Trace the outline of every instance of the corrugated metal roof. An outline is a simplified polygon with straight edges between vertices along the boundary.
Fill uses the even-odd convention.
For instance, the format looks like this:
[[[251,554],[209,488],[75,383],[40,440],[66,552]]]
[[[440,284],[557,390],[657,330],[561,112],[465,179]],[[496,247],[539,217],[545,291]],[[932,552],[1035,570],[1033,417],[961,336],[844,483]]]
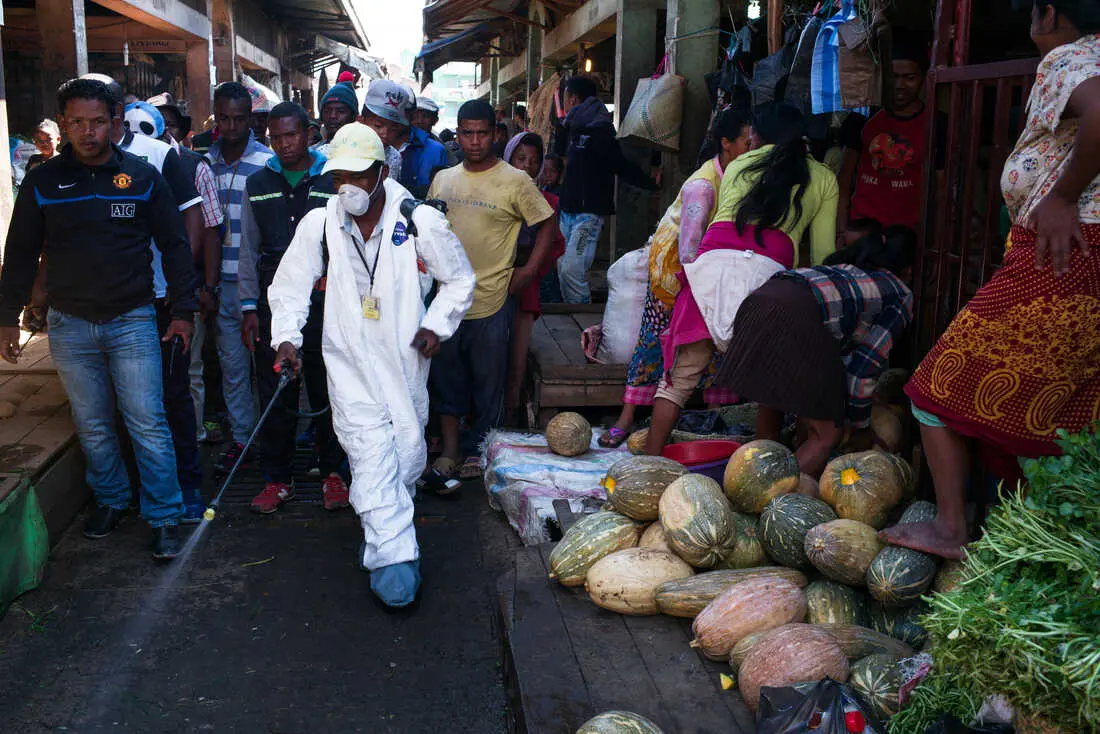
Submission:
[[[348,45],[365,50],[369,50],[369,41],[365,28],[354,7],[352,0],[258,0],[264,12],[281,22],[290,31],[305,34],[319,34]]]

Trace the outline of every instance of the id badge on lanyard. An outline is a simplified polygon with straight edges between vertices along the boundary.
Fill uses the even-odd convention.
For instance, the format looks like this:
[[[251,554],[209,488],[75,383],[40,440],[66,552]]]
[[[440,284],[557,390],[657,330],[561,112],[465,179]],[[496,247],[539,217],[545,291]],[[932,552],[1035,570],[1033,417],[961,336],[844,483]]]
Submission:
[[[362,313],[364,318],[371,320],[380,320],[379,300],[377,297],[370,295],[362,296]]]

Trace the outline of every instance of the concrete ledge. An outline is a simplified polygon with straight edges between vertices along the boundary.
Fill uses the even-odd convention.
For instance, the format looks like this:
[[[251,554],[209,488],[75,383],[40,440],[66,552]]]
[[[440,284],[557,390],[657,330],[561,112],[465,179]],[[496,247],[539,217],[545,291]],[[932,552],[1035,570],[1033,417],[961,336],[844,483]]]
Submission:
[[[94,0],[97,4],[110,9],[145,25],[179,35],[181,31],[186,34],[205,41],[210,35],[211,27],[210,18],[177,0]]]
[[[542,51],[543,60],[560,61],[576,55],[576,44],[582,42],[594,44],[616,35],[614,18],[618,11],[619,0],[590,0],[565,18],[563,22],[543,36]]]
[[[36,477],[32,481],[47,526],[51,548],[57,542],[76,516],[92,498],[91,490],[84,482],[84,457],[78,441],[73,437],[71,442],[61,453],[53,463]]]
[[[237,33],[235,40],[235,44],[237,56],[244,61],[261,68],[278,74],[280,71],[280,66],[278,58],[271,54],[263,50]]]

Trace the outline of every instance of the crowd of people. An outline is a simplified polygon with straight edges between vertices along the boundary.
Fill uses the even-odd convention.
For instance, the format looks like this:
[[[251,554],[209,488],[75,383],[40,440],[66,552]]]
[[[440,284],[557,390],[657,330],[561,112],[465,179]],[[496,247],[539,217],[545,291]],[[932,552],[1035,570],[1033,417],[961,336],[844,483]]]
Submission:
[[[90,539],[109,536],[133,501],[120,439],[120,423],[137,457],[141,512],[153,530],[153,556],[167,561],[180,551],[179,524],[201,522],[204,509],[199,443],[225,441],[217,473],[257,459],[266,484],[250,505],[256,513],[272,513],[296,495],[292,457],[303,438],[312,444],[326,510],[354,507],[364,530],[358,560],[383,603],[399,608],[414,601],[421,580],[411,498],[426,472],[446,479],[478,476],[484,437],[519,407],[532,328],[545,299],[589,302],[588,280],[601,230],[613,209],[614,178],[654,191],[661,183],[624,156],[595,81],[578,74],[564,83],[564,111],[551,145],[482,100],[461,105],[456,132],[435,136],[439,106],[389,79],[371,82],[361,102],[351,79],[337,83],[321,98],[319,122],[293,101],[256,112],[248,88],[231,81],[214,89],[212,130],[197,134],[171,94],[132,100],[114,79],[91,73],[58,89],[61,126],[45,120],[34,135],[42,161],[29,169],[17,197],[0,280],[0,348],[7,361],[18,360],[18,317],[46,322],[53,357],[70,401],[97,507],[83,530]],[[844,151],[835,170],[813,156],[802,112],[782,103],[717,111],[709,135],[711,148],[660,221],[650,241],[648,289],[619,419],[599,440],[608,448],[622,444],[636,420],[636,406],[653,406],[646,451],[658,455],[696,389],[710,406],[749,400],[760,404],[757,435],[778,439],[787,414],[799,418],[797,458],[804,472],[817,477],[838,447],[869,448],[872,387],[915,312],[910,281],[925,171],[927,129],[935,118],[922,93],[927,54],[896,45],[889,104],[868,120],[851,116],[839,135]],[[1049,71],[1034,88],[1026,131],[1006,170],[1005,196],[1015,225],[1005,266],[959,316],[909,384],[942,511],[934,523],[884,531],[889,541],[952,558],[965,541],[961,504],[971,440],[1011,456],[1054,453],[1053,427],[1078,428],[1097,418],[1097,271],[1086,245],[1096,244],[1097,126],[1100,16],[1069,0],[1036,1],[1031,30]],[[428,415],[438,418],[439,454],[429,467]],[[275,404],[252,446],[257,409]],[[1013,386],[1008,396],[986,394],[989,380]],[[1043,371],[1029,368],[1044,354],[1058,357]]]

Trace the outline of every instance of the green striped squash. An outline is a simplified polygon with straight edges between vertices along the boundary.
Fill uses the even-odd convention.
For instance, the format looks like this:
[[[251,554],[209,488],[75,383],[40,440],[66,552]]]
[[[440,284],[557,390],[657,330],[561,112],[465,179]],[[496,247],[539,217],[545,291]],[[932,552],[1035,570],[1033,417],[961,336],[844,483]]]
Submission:
[[[768,556],[777,563],[794,568],[809,569],[811,565],[804,551],[805,534],[813,527],[819,524],[839,519],[834,510],[822,500],[799,494],[785,494],[773,498],[764,509],[760,517],[763,547]]]
[[[551,579],[555,579],[565,586],[579,586],[585,583],[587,572],[596,561],[616,551],[636,546],[638,541],[638,527],[630,518],[614,512],[600,511],[583,517],[568,529],[562,539],[550,553]]]
[[[631,456],[620,460],[611,466],[603,482],[610,501],[616,511],[638,521],[649,522],[657,519],[659,515],[658,505],[661,494],[674,480],[687,473],[687,469],[677,462],[667,458],[652,456]]]
[[[848,658],[854,660],[874,654],[886,654],[899,659],[907,658],[913,656],[913,649],[905,643],[888,635],[863,626],[840,624],[824,624],[818,626],[832,634]]]
[[[767,440],[758,440],[744,444],[731,456],[724,473],[724,490],[736,511],[758,515],[773,497],[795,491],[799,485],[801,473],[793,453],[786,447],[776,442]]]
[[[801,588],[807,585],[807,578],[797,570],[774,566],[756,568],[717,570],[701,573],[691,577],[665,582],[657,591],[655,597],[658,608],[662,613],[672,616],[693,618],[724,590],[737,583],[754,578],[772,577],[785,579]]]
[[[927,632],[920,624],[920,617],[929,612],[929,606],[922,600],[911,606],[899,608],[891,608],[873,601],[869,607],[871,626],[874,630],[906,643],[916,650],[921,650],[928,638]]]
[[[720,562],[724,554],[734,547],[737,540],[735,518],[729,502],[716,481],[706,476],[698,474],[685,474],[671,483],[659,499],[659,514],[669,545],[675,553],[693,566],[700,568],[712,568]]]
[[[599,714],[582,725],[576,734],[663,734],[662,730],[650,719],[632,712],[617,710],[613,710]]]
[[[840,624],[865,626],[868,621],[867,600],[866,595],[848,586],[830,580],[819,580],[811,583],[804,589],[807,600],[807,616],[806,621],[812,624]]]
[[[907,500],[912,498],[916,495],[917,476],[915,471],[908,461],[897,454],[891,453],[884,453],[894,466],[903,489],[903,500]]]
[[[760,536],[759,523],[756,517],[740,513],[734,512],[734,543],[730,548],[721,553],[721,558],[714,568],[725,569],[745,569],[765,565],[768,561]]]
[[[829,462],[820,480],[820,497],[835,509],[839,517],[864,523],[877,530],[886,525],[890,511],[899,504],[903,496],[903,486],[894,462],[881,451],[867,451],[838,457]]]
[[[941,570],[937,573],[933,583],[932,590],[937,593],[946,593],[956,588],[965,576],[965,565],[963,561],[955,560],[948,560],[942,564]]]
[[[866,583],[870,594],[877,600],[885,605],[893,607],[906,606],[914,603],[930,589],[938,569],[938,561],[936,557],[920,551],[894,546],[887,546],[881,550],[872,562],[867,572]],[[936,505],[925,501],[917,501],[908,506],[902,515],[899,524],[906,524],[933,521],[936,516]]]
[[[886,654],[875,654],[862,658],[851,665],[848,684],[868,709],[882,720],[889,719],[899,711],[899,692],[903,679],[894,656]]]
[[[817,525],[808,531],[805,538],[804,549],[808,558],[813,565],[829,578],[853,586],[864,586],[868,568],[883,546],[877,537],[876,531],[868,525],[854,520],[839,519]]]

